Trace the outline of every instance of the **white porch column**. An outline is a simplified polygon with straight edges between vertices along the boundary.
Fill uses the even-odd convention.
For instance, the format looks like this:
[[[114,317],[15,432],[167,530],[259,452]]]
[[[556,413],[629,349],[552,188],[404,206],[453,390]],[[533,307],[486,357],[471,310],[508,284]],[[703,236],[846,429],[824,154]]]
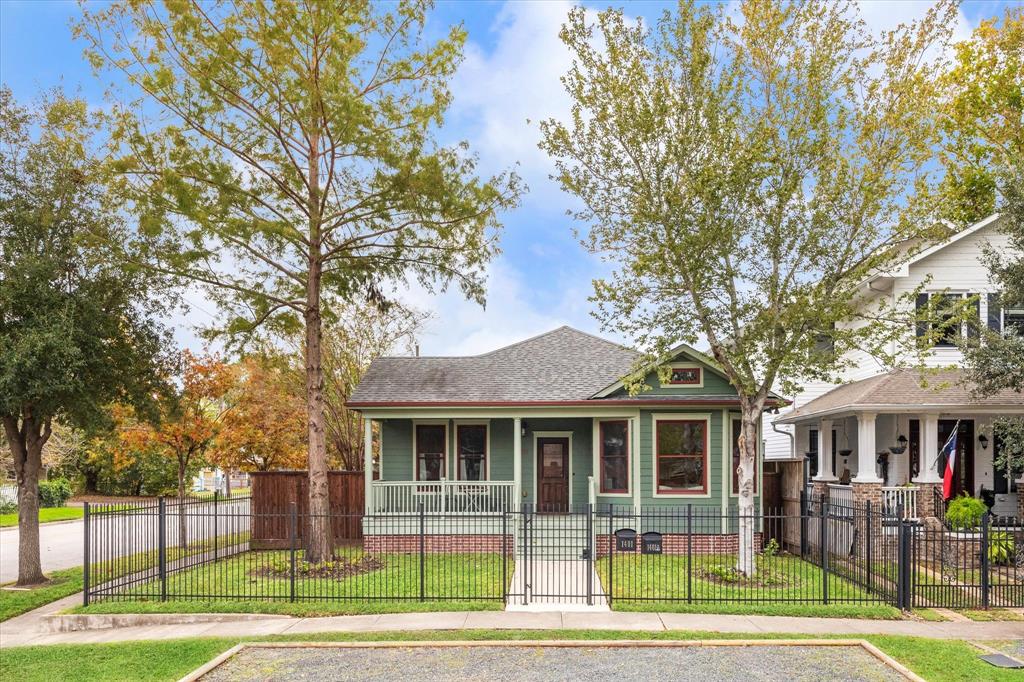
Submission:
[[[372,501],[373,461],[373,435],[372,420],[364,417],[364,513],[371,514],[373,507]]]
[[[938,440],[938,414],[924,414],[922,419],[921,434],[921,465],[917,476],[914,480],[915,483],[940,483],[942,480],[938,472],[939,445]]]
[[[820,421],[818,431],[818,451],[819,455],[818,472],[813,480],[825,482],[833,482],[837,480],[833,470],[832,435],[833,421],[824,419]]]
[[[858,435],[858,446],[857,473],[851,482],[862,483],[882,483],[876,472],[876,413],[862,413],[857,415]]]
[[[518,508],[522,503],[522,419],[515,416],[513,428],[514,435],[513,444],[513,455],[514,459],[513,466],[514,492],[514,498],[513,502],[514,508]]]

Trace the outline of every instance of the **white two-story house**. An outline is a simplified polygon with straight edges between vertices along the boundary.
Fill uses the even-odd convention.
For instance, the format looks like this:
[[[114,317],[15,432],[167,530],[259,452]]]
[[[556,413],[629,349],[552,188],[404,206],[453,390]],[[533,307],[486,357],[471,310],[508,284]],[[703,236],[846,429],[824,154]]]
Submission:
[[[867,353],[851,353],[852,362],[840,385],[810,384],[765,428],[764,459],[783,472],[784,488],[791,493],[809,482],[817,495],[827,491],[833,499],[871,499],[892,508],[901,502],[909,517],[942,516],[941,484],[945,462],[940,460],[940,450],[955,428],[958,434],[954,494],[969,493],[990,503],[995,514],[1024,517],[1018,487],[1024,492],[1024,481],[1015,481],[993,465],[1000,444],[992,433],[992,419],[1002,414],[1024,414],[1024,395],[1011,391],[979,396],[973,394],[959,370],[963,360],[958,336],[977,332],[967,323],[956,333],[948,334],[931,352],[926,363],[936,371],[923,374],[915,369],[887,370]],[[1009,238],[999,230],[1000,216],[993,215],[912,256],[897,270],[875,276],[861,286],[865,305],[876,306],[883,299],[896,306],[903,296],[925,284],[915,303],[922,307],[931,296],[977,297],[978,325],[1003,333],[1024,333],[1024,309],[1009,309],[1001,306],[982,256],[986,244],[998,249],[1009,249]]]

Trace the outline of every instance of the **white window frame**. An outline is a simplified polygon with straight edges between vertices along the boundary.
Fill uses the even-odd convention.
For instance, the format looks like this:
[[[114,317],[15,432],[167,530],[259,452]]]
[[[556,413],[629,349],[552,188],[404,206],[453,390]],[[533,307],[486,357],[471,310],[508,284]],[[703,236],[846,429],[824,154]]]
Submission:
[[[633,442],[633,418],[628,416],[610,417],[594,418],[593,423],[593,445],[592,472],[598,483],[596,492],[597,496],[604,498],[633,498],[634,482],[633,459],[634,455]],[[601,422],[621,422],[626,421],[627,427],[627,492],[606,493],[601,491],[601,449],[602,445],[601,438]]]
[[[652,497],[662,499],[707,499],[713,496],[712,466],[711,441],[712,415],[708,413],[654,413],[651,418],[651,475]],[[706,442],[705,453],[705,475],[707,483],[706,491],[702,493],[690,492],[665,493],[659,492],[658,479],[658,462],[657,429],[659,421],[704,421]]]
[[[682,384],[667,382],[662,382],[659,374],[659,384],[661,388],[675,390],[698,389],[703,388],[706,370],[703,364],[695,362],[672,362],[668,364],[670,371],[676,369],[699,369],[700,382],[691,384]]]
[[[412,425],[412,475],[410,481],[419,482],[418,473],[417,438],[418,426],[423,425],[440,425],[444,427],[445,433],[444,442],[445,450],[443,460],[443,468],[441,480],[449,480],[450,438],[449,420],[413,420]],[[428,483],[433,481],[424,481]]]
[[[459,457],[460,457],[459,446],[459,427],[464,426],[485,426],[485,462],[484,481],[491,481],[491,435],[490,420],[454,420],[453,459],[453,463],[455,470],[455,480],[462,480],[460,476]]]

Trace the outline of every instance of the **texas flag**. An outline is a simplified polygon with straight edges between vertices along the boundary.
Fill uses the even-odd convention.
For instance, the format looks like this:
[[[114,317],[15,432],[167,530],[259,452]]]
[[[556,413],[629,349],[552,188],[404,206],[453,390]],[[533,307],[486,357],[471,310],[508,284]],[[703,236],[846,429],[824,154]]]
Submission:
[[[953,495],[953,484],[957,450],[957,438],[959,423],[958,421],[948,439],[940,452],[940,461],[944,456],[945,466],[943,481],[943,496],[945,500],[949,500]]]

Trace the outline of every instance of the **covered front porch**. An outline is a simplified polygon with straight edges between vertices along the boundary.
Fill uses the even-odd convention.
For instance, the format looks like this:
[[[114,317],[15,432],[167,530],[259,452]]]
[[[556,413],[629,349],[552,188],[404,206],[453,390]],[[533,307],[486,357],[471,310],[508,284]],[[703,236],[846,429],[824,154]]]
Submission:
[[[966,494],[981,499],[997,517],[1021,516],[1018,488],[1024,489],[1024,480],[1016,479],[994,465],[999,453],[999,440],[993,435],[992,422],[1000,413],[971,410],[940,412],[919,411],[873,412],[853,410],[797,422],[796,439],[807,460],[809,480],[818,492],[828,491],[831,499],[873,499],[887,514],[902,510],[907,518],[941,517],[943,508],[942,485],[946,462],[941,449],[956,433],[956,453],[951,496]]]
[[[472,417],[468,415],[399,417],[365,420],[365,468],[373,469],[375,452],[377,477],[365,481],[366,516],[428,514],[466,515],[489,514],[519,510],[524,504],[536,510],[553,512],[566,511],[599,504],[599,484],[593,473],[601,468],[594,454],[603,435],[621,440],[623,469],[629,465],[630,420],[637,415],[610,413],[598,415]],[[619,476],[628,478],[630,472],[623,470]]]

